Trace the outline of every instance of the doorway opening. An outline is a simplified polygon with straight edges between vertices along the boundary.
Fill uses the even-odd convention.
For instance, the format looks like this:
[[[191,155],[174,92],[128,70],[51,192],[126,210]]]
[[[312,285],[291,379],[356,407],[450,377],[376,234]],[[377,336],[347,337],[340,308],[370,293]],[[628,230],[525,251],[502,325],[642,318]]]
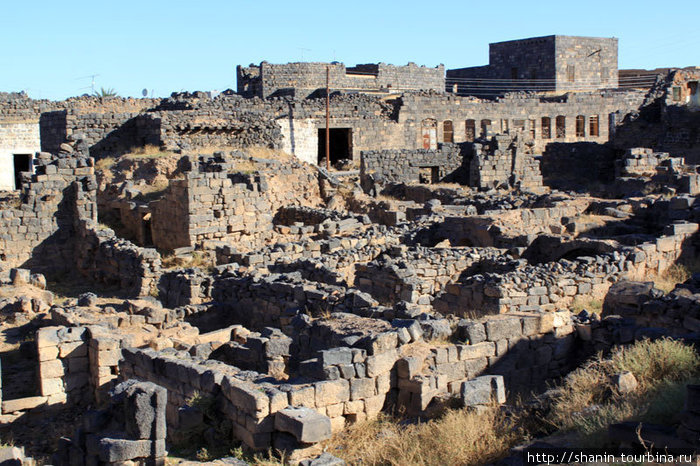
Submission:
[[[14,173],[15,187],[16,191],[21,188],[21,172],[29,172],[31,169],[31,154],[13,154]]]
[[[439,182],[440,178],[439,167],[435,166],[431,167],[419,167],[419,183],[424,184],[434,184]]]
[[[330,128],[329,133],[329,158],[331,166],[341,160],[352,159],[352,128]],[[318,165],[325,165],[326,149],[326,130],[323,128],[318,130]]]

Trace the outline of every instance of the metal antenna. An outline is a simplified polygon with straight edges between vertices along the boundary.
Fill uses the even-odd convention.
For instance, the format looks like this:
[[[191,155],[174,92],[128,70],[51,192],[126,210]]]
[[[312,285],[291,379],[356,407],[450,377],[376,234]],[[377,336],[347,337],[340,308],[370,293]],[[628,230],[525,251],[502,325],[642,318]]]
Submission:
[[[304,51],[309,52],[313,50],[311,49],[301,47],[297,47],[301,52],[301,60],[303,63],[304,59]]]
[[[93,95],[95,92],[95,78],[101,75],[99,74],[91,74],[93,75],[89,75],[77,78],[75,79],[85,79],[90,78],[91,80],[91,85],[89,86]],[[86,89],[87,87],[83,88],[80,89]]]

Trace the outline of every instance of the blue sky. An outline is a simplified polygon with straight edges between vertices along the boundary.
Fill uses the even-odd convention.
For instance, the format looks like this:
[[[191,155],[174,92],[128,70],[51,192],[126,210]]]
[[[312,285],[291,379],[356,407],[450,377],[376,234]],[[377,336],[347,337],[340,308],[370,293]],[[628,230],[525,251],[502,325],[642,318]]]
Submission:
[[[61,99],[90,91],[91,77],[94,73],[96,87],[114,88],[120,95],[140,96],[144,87],[163,97],[174,91],[235,88],[235,67],[265,60],[275,63],[294,61],[341,61],[348,64],[383,62],[401,65],[410,61],[431,66],[443,63],[448,68],[482,65],[488,63],[488,43],[550,34],[619,37],[619,68],[646,68],[700,65],[700,3],[683,0],[666,3],[655,1],[522,1],[473,1],[391,2],[357,0],[353,2],[244,0],[187,2],[175,0],[99,2],[63,1],[3,1],[0,25],[0,91],[26,91],[33,98]]]

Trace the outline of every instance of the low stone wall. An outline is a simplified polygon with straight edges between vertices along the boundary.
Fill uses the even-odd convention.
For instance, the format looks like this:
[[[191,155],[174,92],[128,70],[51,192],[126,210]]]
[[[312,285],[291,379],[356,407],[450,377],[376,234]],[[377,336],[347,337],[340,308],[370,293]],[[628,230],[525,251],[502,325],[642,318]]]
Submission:
[[[463,245],[485,247],[491,246],[509,248],[515,245],[526,246],[539,234],[563,233],[562,219],[566,217],[572,218],[581,214],[589,207],[590,201],[585,199],[574,199],[563,201],[554,201],[554,206],[509,210],[487,211],[484,215],[472,216],[446,217],[442,223],[435,229],[434,235],[437,242],[448,238],[452,245],[458,246]]]
[[[484,374],[502,375],[509,392],[524,392],[544,389],[548,380],[566,374],[577,361],[576,333],[568,312],[544,314],[539,313],[508,315],[477,320],[461,321],[457,331],[459,337],[465,339],[466,344],[455,344],[437,345],[424,352],[416,352],[397,361],[398,389],[398,404],[406,407],[409,414],[417,414],[427,409],[434,398],[447,394],[458,395],[463,381],[473,379]]]
[[[653,282],[639,282],[621,281],[612,286],[606,296],[603,306],[603,315],[617,315],[633,320],[639,327],[661,327],[671,334],[682,336],[700,332],[700,277],[694,276],[683,284],[679,285],[667,295],[663,295],[662,290],[655,289]]]
[[[353,347],[338,347],[319,351],[316,358],[303,362],[300,369],[317,377],[316,381],[301,382],[278,380],[216,361],[200,361],[185,352],[159,353],[152,350],[125,349],[120,368],[122,378],[136,377],[159,384],[168,390],[167,420],[169,428],[178,429],[180,407],[196,393],[213,398],[224,418],[232,421],[234,436],[253,449],[279,448],[283,440],[276,418],[286,408],[309,408],[328,418],[333,433],[343,429],[346,424],[374,418],[386,407],[398,402],[416,413],[424,412],[435,398],[458,393],[462,383],[487,373],[501,375],[518,390],[542,385],[547,378],[560,376],[569,370],[577,353],[574,327],[568,313],[506,316],[477,321],[465,321],[459,331],[467,341],[463,344],[436,345],[425,341],[418,320],[395,321],[395,328],[358,341]],[[314,442],[296,442],[296,449],[309,447]],[[273,340],[261,339],[263,348]]]
[[[691,235],[698,230],[698,224],[682,223],[669,226],[668,233],[677,233],[658,238],[655,242],[647,242],[634,247],[626,247],[621,250],[592,257],[581,257],[573,261],[565,260],[536,265],[522,265],[515,270],[504,274],[493,274],[475,275],[446,286],[445,291],[432,302],[436,311],[460,315],[471,313],[497,313],[538,310],[553,310],[570,304],[575,297],[595,297],[602,298],[612,284],[626,277],[644,277],[648,272],[661,273],[678,260],[682,254],[693,254],[694,247],[690,242]]]
[[[411,248],[396,246],[379,258],[367,264],[356,264],[355,285],[361,290],[370,294],[381,303],[390,306],[400,301],[429,305],[432,297],[442,290],[445,285],[456,280],[461,273],[483,260],[500,256],[504,252],[490,248],[446,248],[436,249],[419,247]]]
[[[77,268],[79,272],[90,277],[97,282],[109,285],[118,285],[123,292],[133,296],[147,296],[155,292],[160,274],[161,257],[155,249],[138,247],[128,241],[116,237],[114,231],[100,226],[89,220],[80,221],[78,241],[80,246],[77,250],[75,259]]]

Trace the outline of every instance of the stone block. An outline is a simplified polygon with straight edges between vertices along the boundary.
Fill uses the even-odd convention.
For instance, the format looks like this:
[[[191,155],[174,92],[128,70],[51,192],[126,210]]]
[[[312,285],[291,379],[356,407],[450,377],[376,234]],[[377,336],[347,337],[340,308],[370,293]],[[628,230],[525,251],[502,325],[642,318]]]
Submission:
[[[499,340],[511,338],[522,335],[522,326],[520,318],[516,317],[508,317],[510,318],[493,319],[486,322],[486,331],[488,340],[494,342]]]
[[[340,380],[318,382],[315,384],[316,396],[316,406],[326,406],[332,404],[344,402],[350,400],[350,384],[347,380],[339,379]]]
[[[41,389],[41,393],[43,396],[47,396],[64,392],[62,378],[42,378],[40,382]]]
[[[422,366],[422,362],[419,358],[415,357],[405,357],[400,359],[396,363],[398,377],[405,378],[412,379],[421,370]]]
[[[83,357],[87,356],[87,350],[88,346],[85,342],[80,341],[76,342],[72,342],[62,343],[59,346],[59,354],[60,358],[73,357]]]
[[[99,460],[107,462],[126,461],[141,458],[145,458],[150,456],[153,448],[153,442],[149,440],[132,440],[108,438],[102,438],[99,442]]]
[[[229,376],[224,376],[221,386],[222,390],[227,398],[238,408],[256,417],[263,417],[269,414],[269,399],[264,393],[251,384],[239,381]]]
[[[386,394],[378,394],[380,395],[369,397],[364,400],[365,404],[365,411],[368,417],[371,418],[376,417],[380,413],[383,408],[386,398]]]
[[[482,376],[462,383],[461,392],[461,398],[464,406],[468,406],[485,405],[494,402],[501,404],[506,401],[503,376],[490,376]]]
[[[495,343],[490,341],[485,341],[480,343],[469,345],[458,345],[459,355],[459,359],[463,361],[466,360],[476,359],[493,356],[495,353]]]
[[[350,379],[350,400],[356,400],[363,399],[374,396],[376,388],[376,383],[375,379],[367,378],[362,379]]]
[[[382,353],[367,357],[366,365],[368,377],[375,377],[379,375],[390,371],[396,362],[397,358],[397,353],[395,348],[393,349]]]
[[[308,407],[312,408],[316,406],[315,395],[315,390],[313,386],[307,386],[305,387],[296,387],[289,391],[288,398],[289,396],[289,404],[294,407]]]
[[[11,400],[6,400],[2,401],[2,413],[7,414],[15,412],[20,411],[30,410],[47,403],[47,396],[35,396],[33,397],[29,397]]]
[[[57,347],[60,342],[58,337],[58,333],[59,327],[46,327],[38,330],[37,333],[37,348],[41,348],[48,347],[52,346]]]
[[[353,354],[351,348],[341,347],[328,350],[320,351],[320,359],[324,367],[327,366],[332,365],[349,364],[353,362]]]
[[[44,379],[59,378],[64,376],[65,370],[62,361],[57,359],[45,361],[40,363],[39,368],[39,373],[41,378]]]

